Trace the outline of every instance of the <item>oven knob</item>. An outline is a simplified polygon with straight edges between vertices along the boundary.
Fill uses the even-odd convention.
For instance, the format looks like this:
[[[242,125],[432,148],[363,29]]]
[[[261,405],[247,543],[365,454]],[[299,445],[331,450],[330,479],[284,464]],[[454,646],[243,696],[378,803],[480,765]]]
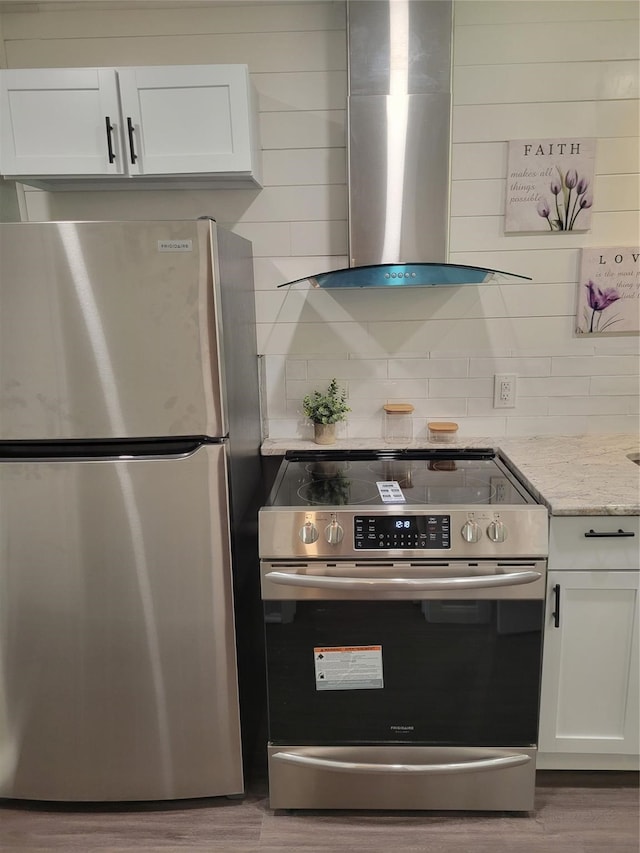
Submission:
[[[299,531],[299,537],[304,544],[311,544],[317,541],[319,535],[316,526],[311,521],[307,521]]]
[[[344,528],[334,519],[325,529],[325,537],[327,542],[332,545],[337,545],[342,541],[344,534]]]
[[[487,537],[493,542],[500,543],[505,541],[507,537],[507,530],[503,522],[499,520],[494,520],[487,526]]]
[[[468,520],[463,526],[461,530],[462,538],[469,543],[474,543],[478,542],[482,535],[482,531],[479,525],[474,520]]]

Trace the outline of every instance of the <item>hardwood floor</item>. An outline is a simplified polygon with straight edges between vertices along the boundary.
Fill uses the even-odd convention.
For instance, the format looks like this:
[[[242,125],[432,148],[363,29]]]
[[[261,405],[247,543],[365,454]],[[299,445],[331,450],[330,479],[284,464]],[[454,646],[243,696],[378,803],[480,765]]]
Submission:
[[[489,813],[328,811],[274,812],[269,808],[267,785],[263,777],[252,782],[243,801],[220,798],[192,802],[114,806],[79,806],[23,803],[15,801],[0,802],[0,850],[4,853],[62,853],[140,853],[147,850],[162,853],[301,853],[354,851],[358,853],[567,853],[639,853],[639,812],[638,777],[636,773],[614,772],[539,771],[534,814]]]

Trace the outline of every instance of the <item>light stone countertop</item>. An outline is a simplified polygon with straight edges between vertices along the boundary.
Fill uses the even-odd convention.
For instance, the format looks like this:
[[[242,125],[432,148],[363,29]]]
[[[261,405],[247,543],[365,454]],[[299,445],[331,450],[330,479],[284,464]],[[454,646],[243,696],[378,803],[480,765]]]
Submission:
[[[640,437],[629,434],[594,435],[575,436],[542,436],[494,439],[489,437],[459,438],[454,442],[413,441],[406,449],[491,448],[498,450],[509,466],[513,468],[538,499],[548,507],[552,515],[640,515],[640,466],[628,458],[628,454],[638,454],[640,450]],[[282,455],[288,450],[313,450],[392,449],[382,439],[339,439],[334,446],[319,445],[310,440],[292,439],[268,440],[263,443],[261,453],[266,456]]]

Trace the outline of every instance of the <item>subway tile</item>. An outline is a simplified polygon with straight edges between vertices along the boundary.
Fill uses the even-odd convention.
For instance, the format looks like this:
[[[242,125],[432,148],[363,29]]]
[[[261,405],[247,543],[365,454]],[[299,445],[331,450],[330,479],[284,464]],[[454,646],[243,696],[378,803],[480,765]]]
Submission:
[[[547,398],[543,397],[524,397],[517,395],[516,404],[515,409],[508,409],[508,417],[526,417],[547,415],[549,409],[549,402]],[[493,397],[489,398],[469,398],[467,402],[469,416],[476,416],[505,417],[505,409],[494,408],[493,403]]]
[[[371,342],[365,329],[356,323],[340,323],[331,325],[324,323],[313,323],[299,324],[291,323],[257,323],[257,351],[262,354],[305,354],[311,351],[335,357],[337,353],[347,354],[350,350],[361,351],[370,349]]]
[[[427,394],[427,385],[426,380],[418,379],[382,379],[363,381],[351,382],[349,388],[350,395],[354,397],[375,398],[385,401],[389,400],[412,401],[417,398],[425,398]]]
[[[287,382],[295,380],[307,380],[307,362],[305,358],[292,359],[290,358],[285,360],[285,375]]]
[[[551,375],[551,359],[544,356],[539,357],[487,358],[482,357],[470,359],[469,375],[473,377],[492,376],[497,373],[512,373],[519,377],[542,377]]]
[[[586,433],[589,418],[583,416],[569,417],[557,416],[553,417],[521,418],[507,418],[507,429],[505,435],[511,437],[516,437],[536,435],[577,435]]]
[[[596,355],[588,359],[577,357],[557,357],[552,359],[551,372],[552,376],[590,376],[605,375],[609,376],[632,375],[637,376],[640,371],[640,362],[636,356],[610,355]]]
[[[640,431],[640,421],[637,415],[629,414],[631,415],[590,415],[586,422],[584,432],[588,434],[597,433],[601,434],[612,433],[623,433],[638,434]]]
[[[429,378],[429,394],[435,396],[443,398],[450,397],[463,397],[467,398],[480,397],[489,397],[493,398],[493,380],[486,378],[462,379],[453,378],[449,379]]]
[[[429,420],[449,420],[465,416],[467,413],[469,401],[465,398],[439,398],[429,397],[425,399],[416,399],[411,401],[415,406],[414,419],[425,418]]]
[[[469,376],[469,358],[452,359],[440,358],[395,358],[389,361],[389,378],[424,378],[446,377],[457,378]]]
[[[507,420],[505,417],[499,418],[467,417],[459,420],[459,430],[458,435],[460,438],[485,436],[489,439],[506,435],[506,424]]]
[[[386,359],[356,359],[336,360],[327,359],[317,362],[309,362],[308,375],[310,379],[330,379],[335,376],[350,380],[387,379],[388,363]]]
[[[586,377],[545,377],[541,378],[521,377],[517,383],[517,394],[523,397],[545,396],[581,396],[588,395],[590,379]]]
[[[568,397],[549,398],[549,415],[589,415],[630,414],[630,399],[625,396],[600,396]]]
[[[623,394],[634,395],[638,395],[640,388],[637,376],[621,376],[612,375],[592,377],[589,381],[590,383],[589,393],[592,395],[618,395]]]
[[[305,438],[312,438],[312,431],[311,426],[307,428],[304,435],[299,418],[276,418],[270,416],[268,430],[268,437],[272,439]]]

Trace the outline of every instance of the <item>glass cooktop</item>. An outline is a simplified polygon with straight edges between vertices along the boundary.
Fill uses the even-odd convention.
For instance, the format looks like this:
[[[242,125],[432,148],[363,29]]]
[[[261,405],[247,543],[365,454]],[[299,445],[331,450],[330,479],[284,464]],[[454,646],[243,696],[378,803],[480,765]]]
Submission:
[[[352,506],[415,505],[530,504],[536,502],[491,450],[456,451],[446,450],[406,451],[291,451],[286,453],[267,505],[274,507]]]

